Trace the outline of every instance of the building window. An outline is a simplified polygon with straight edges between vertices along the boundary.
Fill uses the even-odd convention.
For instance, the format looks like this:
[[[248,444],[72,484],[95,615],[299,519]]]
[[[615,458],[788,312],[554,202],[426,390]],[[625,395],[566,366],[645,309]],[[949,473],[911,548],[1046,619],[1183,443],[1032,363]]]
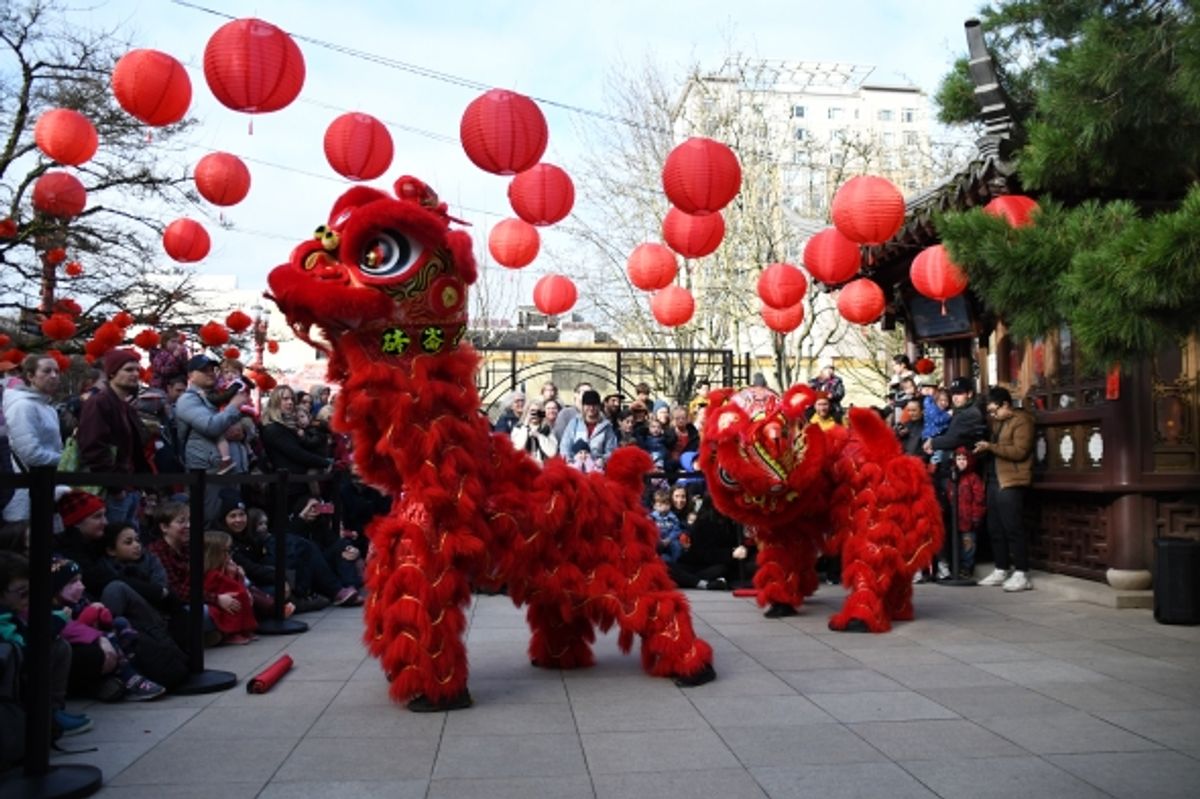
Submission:
[[[886,148],[890,148],[895,146],[895,134],[892,132],[886,132],[882,134],[882,143]]]
[[[801,119],[805,117],[805,106],[801,105],[794,105],[791,109],[791,117],[797,119]]]
[[[846,129],[842,128],[832,130],[831,135],[831,141],[839,143],[844,143],[847,139],[848,133]]]
[[[904,144],[907,146],[915,146],[919,144],[919,137],[917,132],[913,131],[904,131]]]
[[[802,128],[796,128],[794,135],[796,141],[803,141],[807,140],[808,136],[806,129]]]
[[[827,111],[827,118],[830,120],[842,119],[844,112],[842,108],[838,107],[830,107]]]
[[[843,166],[845,163],[845,156],[843,152],[835,150],[830,152],[830,165],[837,167]]]
[[[891,109],[882,109],[878,111],[878,121],[889,122],[894,120],[894,111]]]
[[[918,109],[912,108],[904,108],[901,112],[901,116],[902,122],[909,123],[917,122],[918,113]]]

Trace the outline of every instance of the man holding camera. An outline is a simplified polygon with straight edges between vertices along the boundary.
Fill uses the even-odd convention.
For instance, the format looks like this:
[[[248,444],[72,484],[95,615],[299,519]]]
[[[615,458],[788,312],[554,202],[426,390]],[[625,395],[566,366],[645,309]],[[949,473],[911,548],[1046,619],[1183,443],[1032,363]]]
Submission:
[[[231,470],[234,462],[222,453],[219,444],[229,429],[239,422],[243,406],[248,402],[249,396],[245,385],[240,383],[224,410],[219,410],[206,393],[215,386],[217,362],[203,354],[197,354],[186,363],[188,386],[176,403],[175,416],[184,464],[188,470],[203,469],[211,473],[223,473]],[[221,488],[209,485],[205,497],[205,515],[207,523],[216,520],[219,511]]]

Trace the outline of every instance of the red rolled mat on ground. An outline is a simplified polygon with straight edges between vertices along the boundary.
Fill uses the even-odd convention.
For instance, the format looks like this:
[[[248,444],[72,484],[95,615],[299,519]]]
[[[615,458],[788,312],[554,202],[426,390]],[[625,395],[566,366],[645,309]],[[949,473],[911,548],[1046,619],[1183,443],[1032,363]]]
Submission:
[[[270,690],[294,665],[293,659],[285,654],[267,668],[247,682],[247,692],[253,694],[262,694]]]
[[[733,589],[732,595],[736,597],[755,597],[757,594],[757,589],[750,587],[746,588],[741,588]]]

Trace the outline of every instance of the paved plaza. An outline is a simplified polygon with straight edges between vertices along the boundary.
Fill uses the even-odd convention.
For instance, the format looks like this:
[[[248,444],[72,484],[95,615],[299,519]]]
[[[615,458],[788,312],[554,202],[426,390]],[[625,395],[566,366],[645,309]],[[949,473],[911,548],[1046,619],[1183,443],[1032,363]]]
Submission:
[[[418,716],[390,703],[379,667],[361,648],[359,611],[335,608],[302,617],[312,625],[308,633],[208,651],[207,664],[247,678],[285,652],[296,660],[296,668],[267,695],[247,695],[243,684],[225,693],[111,705],[72,703],[95,718],[94,731],[62,741],[69,750],[96,746],[97,752],[55,756],[51,762],[88,762],[104,769],[104,797],[194,797],[198,799],[480,798],[593,797],[734,799],[808,797],[968,798],[1193,797],[1200,795],[1200,628],[1158,625],[1147,609],[1120,610],[1064,599],[1047,581],[1042,590],[1008,595],[998,589],[917,586],[917,619],[883,635],[830,633],[825,620],[841,600],[843,589],[824,586],[797,618],[766,621],[752,601],[717,592],[689,591],[698,630],[715,648],[718,681],[695,689],[643,675],[636,655],[620,655],[614,633],[597,641],[597,666],[580,672],[540,671],[528,665],[524,617],[505,596],[478,597],[471,608],[469,639],[474,709]]]

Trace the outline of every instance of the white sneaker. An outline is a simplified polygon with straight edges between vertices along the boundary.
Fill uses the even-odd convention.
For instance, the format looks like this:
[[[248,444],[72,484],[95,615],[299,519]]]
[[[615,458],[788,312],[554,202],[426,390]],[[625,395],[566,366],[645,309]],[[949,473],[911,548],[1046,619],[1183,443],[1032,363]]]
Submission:
[[[1003,590],[1007,592],[1014,592],[1034,589],[1033,586],[1026,573],[1022,571],[1014,571],[1012,575],[1003,583]]]
[[[914,573],[912,579],[912,584],[921,584],[925,582],[926,578],[924,572],[919,570]]]
[[[937,565],[937,572],[936,579],[942,581],[950,579],[952,575],[949,565],[943,561],[939,561]]]
[[[983,586],[1000,586],[1005,584],[1010,577],[1010,572],[1002,569],[996,568],[989,575],[978,581],[978,585]]]

